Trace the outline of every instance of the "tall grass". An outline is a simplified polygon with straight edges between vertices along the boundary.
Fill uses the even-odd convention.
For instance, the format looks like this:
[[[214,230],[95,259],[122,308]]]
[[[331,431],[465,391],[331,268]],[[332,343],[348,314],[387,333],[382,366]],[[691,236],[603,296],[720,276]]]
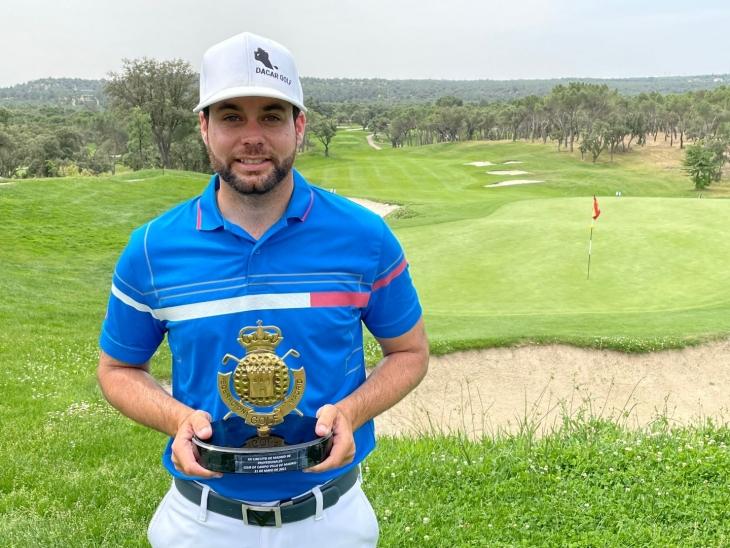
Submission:
[[[625,430],[613,422],[580,415],[567,420],[561,428],[546,436],[535,438],[528,427],[519,435],[490,437],[476,443],[459,436],[426,436],[411,440],[383,439],[365,467],[365,488],[374,503],[381,525],[383,546],[726,546],[730,540],[730,496],[728,492],[730,430],[710,423],[675,430],[660,420],[640,431]]]

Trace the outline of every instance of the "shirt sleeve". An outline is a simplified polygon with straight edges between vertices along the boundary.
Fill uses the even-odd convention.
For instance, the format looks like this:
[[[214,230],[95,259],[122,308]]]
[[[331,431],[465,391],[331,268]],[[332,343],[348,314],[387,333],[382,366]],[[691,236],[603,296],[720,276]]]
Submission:
[[[145,243],[146,226],[133,233],[115,268],[106,316],[103,323],[100,338],[100,346],[103,351],[119,361],[133,365],[142,365],[150,359],[164,338],[166,329],[163,322],[155,318],[156,296],[152,275],[148,265]]]
[[[379,265],[372,285],[370,298],[363,315],[363,321],[371,333],[377,338],[392,338],[402,335],[411,329],[422,315],[422,311],[417,294],[410,275],[408,264],[403,251],[397,239],[387,225],[383,222],[383,233]]]

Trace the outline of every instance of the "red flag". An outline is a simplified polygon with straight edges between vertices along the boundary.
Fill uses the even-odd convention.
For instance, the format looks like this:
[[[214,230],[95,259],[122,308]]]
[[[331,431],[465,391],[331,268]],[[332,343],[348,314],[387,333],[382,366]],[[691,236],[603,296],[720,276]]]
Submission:
[[[593,201],[593,217],[592,215],[593,220],[595,220],[600,216],[601,212],[599,208],[597,200],[594,194]]]

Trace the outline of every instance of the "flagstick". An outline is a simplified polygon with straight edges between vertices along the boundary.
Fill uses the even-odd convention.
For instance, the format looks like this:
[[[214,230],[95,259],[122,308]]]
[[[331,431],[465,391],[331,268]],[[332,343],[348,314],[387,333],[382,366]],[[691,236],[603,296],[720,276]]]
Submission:
[[[592,247],[592,236],[593,228],[595,220],[593,220],[591,224],[589,241],[588,258],[587,279],[589,281],[590,273],[591,251]]]

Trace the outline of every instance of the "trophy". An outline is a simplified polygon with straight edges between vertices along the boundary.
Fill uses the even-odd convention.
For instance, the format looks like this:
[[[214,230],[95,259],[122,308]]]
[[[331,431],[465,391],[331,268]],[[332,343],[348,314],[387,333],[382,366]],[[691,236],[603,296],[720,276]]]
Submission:
[[[260,319],[255,326],[246,326],[239,331],[238,342],[248,351],[242,359],[227,353],[221,361],[224,365],[233,359],[237,364],[233,372],[218,373],[218,389],[222,399],[230,410],[222,420],[212,422],[212,436],[205,441],[193,436],[193,442],[197,448],[201,465],[212,471],[235,473],[267,473],[299,470],[313,466],[323,461],[328,455],[332,445],[332,434],[322,437],[315,435],[316,418],[304,416],[296,407],[303,396],[306,381],[304,368],[290,369],[285,362],[288,357],[299,358],[299,353],[292,348],[280,357],[273,351],[283,339],[281,330],[275,326],[263,326]]]

